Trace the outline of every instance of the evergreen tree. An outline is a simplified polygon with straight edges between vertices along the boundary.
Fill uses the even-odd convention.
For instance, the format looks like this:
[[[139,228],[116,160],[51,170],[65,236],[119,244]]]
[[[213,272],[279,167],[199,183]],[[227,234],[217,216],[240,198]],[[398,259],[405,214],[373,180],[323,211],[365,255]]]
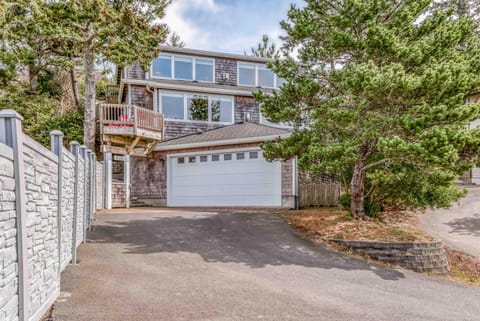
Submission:
[[[95,60],[104,59],[119,65],[127,65],[138,61],[146,70],[156,54],[156,47],[165,40],[167,33],[166,26],[156,21],[163,16],[165,6],[170,2],[166,0],[71,0],[59,1],[37,0],[19,0],[17,1],[7,1],[5,8],[7,18],[3,20],[3,30],[4,50],[15,50],[23,65],[29,66],[32,89],[36,89],[36,77],[39,71],[34,67],[42,67],[54,61],[73,67],[79,60],[83,60],[85,75],[85,101],[84,144],[94,151],[95,145]]]
[[[261,42],[257,44],[257,47],[251,47],[250,50],[250,55],[246,52],[244,52],[245,56],[249,55],[253,56],[274,59],[272,58],[278,58],[280,55],[279,51],[276,47],[274,43],[272,43],[270,39],[267,35],[263,35],[262,40]]]
[[[480,131],[467,129],[469,122],[480,114],[480,104],[464,104],[464,97],[480,85],[480,49],[478,36],[474,33],[477,26],[470,18],[453,19],[446,11],[430,11],[431,0],[333,0],[329,1],[307,0],[304,8],[291,7],[287,20],[280,23],[287,34],[282,48],[285,59],[277,60],[271,65],[277,75],[287,80],[280,90],[272,94],[256,93],[255,97],[263,105],[262,112],[275,122],[290,122],[296,125],[291,137],[263,144],[267,159],[299,157],[299,167],[315,172],[337,173],[343,181],[350,198],[350,210],[355,217],[362,218],[368,212],[386,205],[400,206],[405,208],[446,207],[466,193],[454,185],[458,176],[477,162],[480,148]],[[287,54],[294,49],[298,49],[298,56],[295,60]]]

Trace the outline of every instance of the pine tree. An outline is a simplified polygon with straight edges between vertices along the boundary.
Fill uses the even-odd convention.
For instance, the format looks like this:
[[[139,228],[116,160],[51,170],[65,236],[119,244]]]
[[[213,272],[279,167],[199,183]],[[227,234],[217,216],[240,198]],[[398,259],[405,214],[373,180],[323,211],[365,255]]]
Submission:
[[[304,8],[291,7],[287,20],[280,23],[287,34],[282,48],[285,59],[275,61],[272,66],[277,75],[286,79],[287,83],[271,95],[256,92],[255,97],[263,105],[262,112],[275,122],[290,122],[296,125],[291,137],[264,144],[265,156],[269,159],[299,157],[299,166],[310,171],[338,174],[350,196],[350,210],[355,217],[362,218],[370,211],[391,205],[407,208],[446,207],[466,193],[453,184],[458,176],[477,162],[480,149],[480,131],[468,129],[468,123],[479,115],[480,104],[464,104],[464,97],[480,85],[480,45],[475,30],[478,26],[469,18],[455,19],[445,11],[430,11],[431,0],[340,0],[322,1],[308,0]],[[299,51],[296,60],[288,56],[293,49]]]
[[[246,52],[244,52],[245,55],[249,55],[253,56],[273,59],[274,58],[278,58],[280,54],[279,51],[274,43],[272,43],[270,39],[267,35],[263,35],[262,37],[262,41],[256,45],[258,46],[256,47],[251,47],[250,50],[250,55]]]

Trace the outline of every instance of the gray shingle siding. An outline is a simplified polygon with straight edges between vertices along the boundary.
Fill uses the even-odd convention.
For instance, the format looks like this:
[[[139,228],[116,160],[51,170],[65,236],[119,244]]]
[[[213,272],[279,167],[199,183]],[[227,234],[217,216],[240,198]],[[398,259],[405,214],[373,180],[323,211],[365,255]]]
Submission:
[[[250,122],[256,123],[260,123],[260,112],[258,103],[253,99],[255,98],[250,97],[234,96],[234,119],[235,123],[244,122],[246,113],[250,113]]]
[[[229,59],[220,58],[215,58],[215,84],[237,86],[237,61]]]

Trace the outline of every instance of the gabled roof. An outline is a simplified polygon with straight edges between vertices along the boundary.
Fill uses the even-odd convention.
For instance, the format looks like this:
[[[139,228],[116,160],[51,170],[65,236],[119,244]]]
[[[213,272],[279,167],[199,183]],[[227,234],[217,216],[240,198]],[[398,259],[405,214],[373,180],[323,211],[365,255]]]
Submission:
[[[290,135],[290,131],[286,129],[269,126],[261,124],[245,122],[247,123],[239,123],[209,130],[196,134],[192,134],[162,142],[157,146],[156,150],[167,150],[193,148],[199,147],[216,146],[260,142],[272,140],[278,137],[286,137]]]

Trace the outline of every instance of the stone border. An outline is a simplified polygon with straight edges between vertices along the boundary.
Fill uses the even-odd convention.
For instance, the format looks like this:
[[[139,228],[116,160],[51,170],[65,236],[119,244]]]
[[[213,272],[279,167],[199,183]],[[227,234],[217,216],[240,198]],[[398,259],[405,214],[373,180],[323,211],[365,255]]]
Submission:
[[[328,240],[346,247],[353,251],[354,253],[366,255],[374,259],[422,273],[425,272],[436,274],[449,274],[448,260],[444,249],[444,245],[442,241],[428,242],[387,242],[365,241],[360,241],[336,239],[328,239]]]

